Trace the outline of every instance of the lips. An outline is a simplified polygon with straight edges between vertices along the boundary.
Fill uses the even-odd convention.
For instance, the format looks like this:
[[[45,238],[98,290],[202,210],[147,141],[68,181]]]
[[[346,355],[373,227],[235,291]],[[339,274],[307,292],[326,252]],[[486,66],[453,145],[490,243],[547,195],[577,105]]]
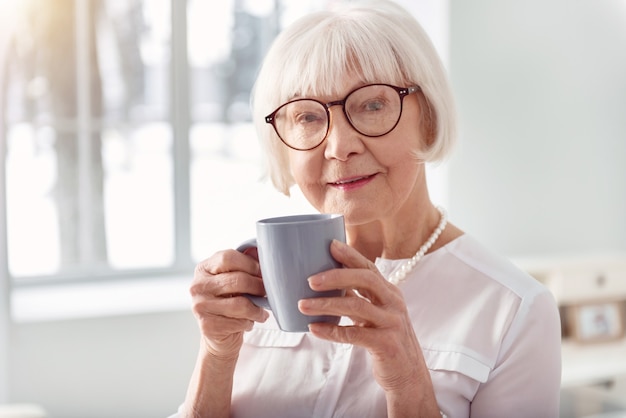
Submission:
[[[358,188],[370,182],[376,175],[365,175],[363,176],[359,176],[349,177],[338,180],[334,182],[328,183],[333,187],[345,190],[350,190]]]
[[[365,180],[370,178],[373,176],[360,176],[362,177],[357,177],[348,179],[340,180],[331,184],[339,186],[357,182]]]

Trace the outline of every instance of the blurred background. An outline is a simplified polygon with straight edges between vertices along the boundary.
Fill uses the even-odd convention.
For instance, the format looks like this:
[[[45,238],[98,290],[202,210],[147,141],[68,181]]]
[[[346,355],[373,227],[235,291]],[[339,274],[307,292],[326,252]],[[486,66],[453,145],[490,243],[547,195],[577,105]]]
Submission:
[[[250,120],[249,93],[260,61],[279,29],[303,14],[326,7],[339,0],[0,0],[0,404],[33,403],[41,406],[49,418],[137,418],[167,416],[182,402],[193,365],[199,336],[189,305],[187,289],[195,264],[218,249],[232,247],[254,234],[254,220],[269,216],[313,211],[296,189],[288,199],[263,180],[258,146]],[[431,36],[449,71],[461,119],[459,145],[449,162],[428,168],[433,200],[447,208],[454,223],[515,262],[550,287],[562,308],[564,344],[563,416],[608,416],[626,408],[626,345],[624,341],[626,286],[626,0],[397,0],[412,12]],[[612,322],[607,335],[584,337],[584,313],[599,306]]]

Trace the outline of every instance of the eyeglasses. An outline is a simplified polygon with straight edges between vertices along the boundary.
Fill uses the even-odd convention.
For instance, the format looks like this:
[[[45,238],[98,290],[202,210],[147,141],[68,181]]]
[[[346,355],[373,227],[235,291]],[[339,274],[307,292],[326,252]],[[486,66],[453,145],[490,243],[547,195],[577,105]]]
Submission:
[[[282,142],[292,149],[304,151],[311,150],[322,144],[328,135],[331,123],[330,107],[338,105],[342,106],[344,114],[352,127],[361,134],[368,137],[378,137],[388,134],[396,127],[400,119],[402,112],[403,98],[420,90],[420,86],[413,86],[405,88],[384,84],[370,84],[358,88],[350,92],[344,99],[325,103],[312,99],[306,98],[296,99],[283,104],[265,118],[266,123],[271,124]]]

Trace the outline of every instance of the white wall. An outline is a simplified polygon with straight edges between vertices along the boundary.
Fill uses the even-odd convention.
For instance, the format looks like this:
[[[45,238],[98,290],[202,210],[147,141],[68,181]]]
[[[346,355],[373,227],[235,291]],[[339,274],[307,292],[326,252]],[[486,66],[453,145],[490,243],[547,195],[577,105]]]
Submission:
[[[462,117],[462,142],[454,159],[450,162],[449,193],[451,216],[456,223],[497,249],[508,254],[579,252],[612,249],[626,250],[626,26],[626,8],[623,0],[451,0],[450,67]],[[11,401],[38,401],[56,418],[144,418],[165,417],[182,401],[195,357],[198,334],[191,312],[175,312],[106,318],[15,324],[10,328],[10,367],[8,371]]]
[[[12,326],[10,338],[10,395],[13,402],[25,401],[38,403],[46,409],[52,418],[150,418],[165,417],[174,412],[183,400],[195,359],[199,338],[198,330],[191,312],[168,313],[20,324]]]
[[[608,251],[626,251],[626,1],[622,0],[452,0],[451,5],[451,74],[462,118],[461,142],[457,154],[450,164],[449,195],[453,221],[491,246],[508,255],[535,255]]]
[[[6,242],[0,241],[0,403],[8,401],[8,377],[6,372],[8,365],[7,343],[8,339],[9,309],[8,310],[9,296],[7,254]],[[3,117],[0,117],[0,237],[6,236],[6,214],[4,202],[6,180],[5,171],[6,160],[2,156],[4,155],[5,141],[4,135],[5,129]],[[8,41],[7,30],[0,29],[0,62],[5,62],[4,55]],[[5,28],[9,27],[8,23],[4,17],[0,8],[0,28]],[[5,113],[4,109],[5,103],[0,99],[0,116]],[[0,80],[3,80],[5,76],[3,66],[0,66]],[[0,98],[2,93],[0,89]]]

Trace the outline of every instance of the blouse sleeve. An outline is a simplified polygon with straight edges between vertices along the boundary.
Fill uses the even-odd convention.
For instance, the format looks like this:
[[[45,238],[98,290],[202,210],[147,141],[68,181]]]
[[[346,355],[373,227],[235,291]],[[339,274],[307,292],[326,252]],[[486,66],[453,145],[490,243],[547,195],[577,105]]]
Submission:
[[[471,417],[518,417],[553,418],[559,416],[560,383],[561,375],[561,330],[559,312],[552,294],[546,291],[522,300],[519,310],[503,340],[497,362],[487,381],[481,385],[471,404]]]

